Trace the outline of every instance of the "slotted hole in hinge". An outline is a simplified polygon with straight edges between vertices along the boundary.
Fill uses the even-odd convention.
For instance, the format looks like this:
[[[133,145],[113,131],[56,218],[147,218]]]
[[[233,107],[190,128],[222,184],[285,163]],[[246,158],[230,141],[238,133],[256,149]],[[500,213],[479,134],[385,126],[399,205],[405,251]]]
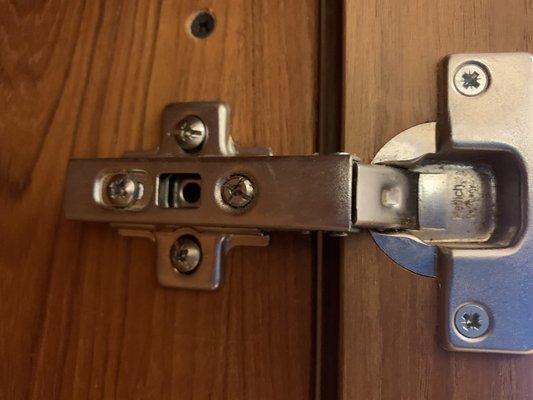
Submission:
[[[171,209],[182,208],[194,208],[199,206],[201,199],[201,179],[199,174],[164,173],[159,176],[157,187],[157,206],[161,208],[167,208]]]

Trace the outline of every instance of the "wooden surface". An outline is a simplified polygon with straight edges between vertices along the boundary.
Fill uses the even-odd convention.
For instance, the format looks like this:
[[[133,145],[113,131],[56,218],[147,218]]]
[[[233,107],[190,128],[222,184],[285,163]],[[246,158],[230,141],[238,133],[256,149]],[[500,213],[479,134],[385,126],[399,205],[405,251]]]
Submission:
[[[434,280],[416,276],[394,264],[372,242],[368,234],[353,235],[345,241],[342,267],[341,388],[344,399],[432,399],[484,399],[533,399],[533,357],[448,353],[437,346],[437,286]],[[533,51],[533,2],[475,1],[453,0],[430,1],[414,0],[379,2],[372,0],[345,0],[345,127],[344,131],[345,151],[356,153],[368,162],[379,148],[397,133],[411,126],[436,119],[437,97],[437,66],[442,57],[450,53],[500,51]]]
[[[227,285],[216,294],[163,289],[155,281],[155,246],[146,240],[121,238],[106,225],[65,221],[62,215],[63,182],[67,160],[72,157],[117,157],[127,150],[152,149],[157,145],[161,110],[169,101],[224,100],[233,106],[233,135],[240,144],[272,146],[276,154],[311,154],[316,130],[317,3],[313,1],[285,1],[209,0],[200,4],[213,10],[218,22],[214,35],[202,41],[194,39],[186,32],[185,22],[200,6],[192,0],[138,1],[0,1],[0,203],[0,399],[307,399],[313,395],[313,299],[314,295],[313,246],[310,237],[297,234],[275,234],[268,249],[234,249],[227,263]]]

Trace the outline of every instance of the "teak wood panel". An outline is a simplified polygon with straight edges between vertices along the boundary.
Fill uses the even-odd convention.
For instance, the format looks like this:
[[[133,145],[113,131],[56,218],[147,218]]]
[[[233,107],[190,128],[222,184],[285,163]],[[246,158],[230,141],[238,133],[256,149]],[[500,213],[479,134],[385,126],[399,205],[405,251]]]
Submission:
[[[414,125],[437,119],[437,69],[442,58],[448,54],[466,52],[533,51],[533,5],[532,1],[444,0],[411,0],[397,1],[345,0],[344,150],[358,154],[368,163],[377,150],[397,133]],[[437,286],[435,280],[417,276],[396,265],[381,252],[367,234],[350,236],[344,243],[342,272],[341,387],[343,399],[432,399],[489,399],[521,400],[533,398],[533,357],[452,353],[442,350],[437,343]]]
[[[107,225],[66,221],[61,213],[65,170],[68,158],[120,156],[124,151],[155,148],[158,143],[161,110],[172,101],[223,100],[233,106],[232,133],[239,145],[272,147],[276,154],[312,154],[315,140],[318,7],[313,1],[182,0],[146,1],[0,1],[0,264],[0,399],[304,399],[312,397],[314,340],[314,263],[312,239],[296,234],[274,234],[269,248],[234,250],[227,261],[226,286],[216,293],[164,289],[155,282],[155,246],[146,240],[122,238]],[[218,21],[214,33],[204,41],[192,38],[185,27],[191,15],[203,8],[212,9]]]

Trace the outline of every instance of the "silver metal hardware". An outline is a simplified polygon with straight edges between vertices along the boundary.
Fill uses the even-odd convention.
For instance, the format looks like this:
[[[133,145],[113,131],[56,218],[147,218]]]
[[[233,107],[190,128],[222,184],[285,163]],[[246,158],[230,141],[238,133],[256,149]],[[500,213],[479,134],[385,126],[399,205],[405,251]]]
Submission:
[[[489,84],[489,74],[485,66],[478,61],[468,61],[458,67],[454,77],[454,83],[457,90],[462,94],[466,96],[475,96],[480,94],[488,88]]]
[[[464,336],[465,340],[472,339],[477,339],[486,334],[489,329],[490,323],[489,315],[483,306],[476,304],[464,304],[455,312],[455,327],[460,335]]]
[[[206,127],[203,121],[197,117],[192,115],[186,117],[179,122],[173,132],[174,137],[181,148],[186,151],[191,151],[199,148],[205,140],[206,136]]]
[[[222,199],[225,204],[235,209],[241,209],[249,205],[253,201],[255,194],[255,186],[251,180],[247,177],[242,175],[233,175],[226,179],[225,178],[220,190]]]
[[[389,232],[372,232],[377,243],[391,258],[410,271],[439,279],[440,304],[443,311],[442,336],[444,346],[450,350],[516,353],[533,352],[533,229],[528,221],[533,213],[533,186],[529,183],[533,174],[533,147],[529,138],[533,131],[533,62],[531,55],[522,53],[454,55],[448,58],[446,79],[447,105],[438,122],[417,126],[401,133],[379,151],[372,163],[399,165],[418,173],[419,213],[418,228]],[[471,64],[482,66],[490,78],[490,88],[479,96],[465,96],[457,87],[457,71]],[[488,315],[478,312],[482,321],[491,319],[488,331],[471,330],[477,340],[472,340],[458,327],[459,309],[466,304],[480,304]]]
[[[95,179],[94,186],[93,199],[99,206],[110,209],[134,211],[142,210],[150,200],[145,194],[146,191],[151,192],[152,183],[146,173],[140,170],[132,169],[128,171],[115,168],[103,171]]]
[[[185,235],[178,238],[171,247],[170,256],[172,264],[177,272],[186,274],[191,273],[197,268],[200,263],[202,254],[200,245],[195,237],[191,235]]]
[[[141,196],[141,187],[138,182],[129,175],[124,173],[120,173],[112,176],[106,186],[107,196],[112,205],[120,208],[124,208],[132,205]]]
[[[446,95],[447,103],[437,122],[422,124],[400,133],[380,150],[370,165],[363,164],[350,154],[274,157],[269,149],[237,147],[228,133],[229,107],[220,103],[187,103],[173,104],[164,109],[160,149],[151,153],[132,153],[117,159],[72,160],[68,167],[65,206],[67,218],[83,220],[109,222],[125,235],[144,237],[156,241],[158,250],[157,274],[160,284],[174,287],[211,290],[221,286],[223,256],[234,246],[266,246],[269,241],[268,233],[275,230],[324,231],[339,237],[368,227],[380,248],[395,261],[412,272],[438,279],[444,322],[444,346],[450,350],[522,353],[533,352],[533,229],[528,221],[533,212],[533,185],[528,184],[533,176],[533,147],[527,139],[533,130],[533,61],[529,54],[475,54],[451,56],[447,61]]]

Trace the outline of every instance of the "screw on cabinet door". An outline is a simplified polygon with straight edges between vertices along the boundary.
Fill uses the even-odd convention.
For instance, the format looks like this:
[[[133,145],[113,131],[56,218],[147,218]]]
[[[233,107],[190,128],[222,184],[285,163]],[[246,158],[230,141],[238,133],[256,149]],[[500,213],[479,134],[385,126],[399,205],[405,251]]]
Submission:
[[[483,306],[472,303],[461,306],[456,312],[455,317],[455,325],[458,332],[463,336],[470,339],[474,339],[479,338],[486,334],[490,325],[490,320],[489,315]]]
[[[489,75],[485,66],[475,62],[468,62],[459,67],[454,76],[454,83],[457,90],[462,94],[466,96],[476,96],[484,92],[488,88],[489,82]]]

